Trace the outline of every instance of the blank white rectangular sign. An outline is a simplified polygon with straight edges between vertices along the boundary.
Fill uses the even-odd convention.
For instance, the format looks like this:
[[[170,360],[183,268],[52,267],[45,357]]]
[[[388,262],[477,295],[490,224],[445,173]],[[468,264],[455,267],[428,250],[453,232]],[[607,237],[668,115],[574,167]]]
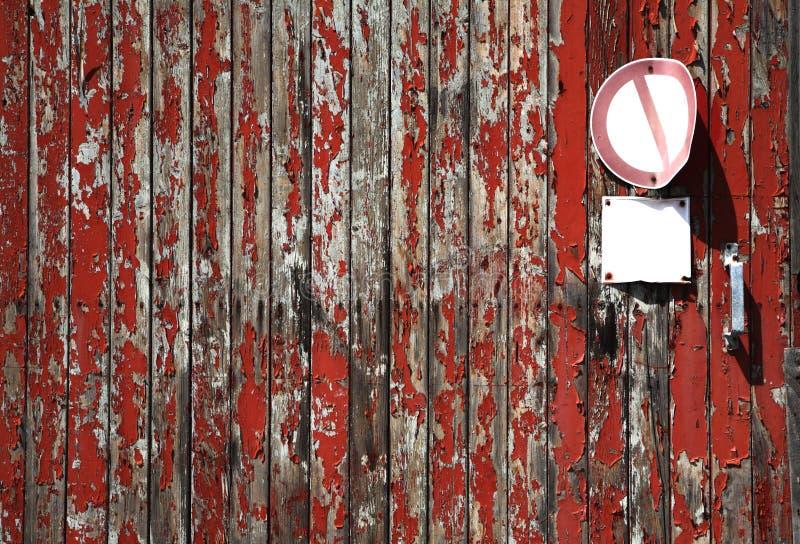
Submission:
[[[655,283],[685,283],[691,280],[691,232],[689,218],[689,198],[658,199],[638,197],[603,197],[601,263],[603,283],[619,283],[639,281]]]

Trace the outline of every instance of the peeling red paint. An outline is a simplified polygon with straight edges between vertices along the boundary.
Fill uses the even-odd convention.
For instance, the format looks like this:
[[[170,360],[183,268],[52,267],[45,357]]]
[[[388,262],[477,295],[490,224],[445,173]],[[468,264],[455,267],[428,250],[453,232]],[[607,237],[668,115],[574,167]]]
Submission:
[[[786,42],[777,36],[788,35],[789,2],[781,1],[773,7],[761,2],[751,7],[752,40],[751,141],[752,158],[751,213],[751,275],[748,283],[752,299],[750,325],[754,332],[752,355],[755,368],[753,374],[753,472],[755,532],[754,541],[790,541],[792,530],[792,499],[790,492],[783,366],[784,348],[789,347],[789,301],[793,280],[790,270],[789,239],[789,192],[788,165],[790,160],[787,125],[789,121],[787,64],[789,57]]]
[[[109,128],[111,90],[109,64],[111,15],[107,5],[87,0],[73,4],[73,20],[81,23],[73,26],[73,60],[71,83],[71,179],[72,191],[70,207],[71,235],[70,320],[70,363],[67,480],[68,517],[72,520],[67,526],[67,539],[98,543],[106,539],[108,438],[106,423],[109,408],[107,387],[109,339],[107,335],[109,315],[108,268],[110,184]]]
[[[230,3],[203,0],[194,10],[194,55],[192,60],[194,88],[193,153],[193,174],[192,183],[194,234],[192,304],[193,319],[192,372],[192,487],[191,503],[193,540],[219,542],[226,534],[228,523],[228,485],[219,485],[219,474],[228,474],[230,462],[227,445],[230,433],[228,377],[229,373],[228,289],[230,269],[228,238],[231,227],[229,220],[230,192],[229,146],[230,110]]]
[[[0,161],[2,165],[0,172],[0,242],[0,407],[3,415],[0,424],[0,483],[0,516],[0,540],[11,542],[22,541],[25,508],[24,433],[23,421],[25,416],[26,380],[25,376],[27,323],[26,319],[28,218],[27,206],[18,204],[28,201],[28,105],[30,99],[27,92],[28,68],[28,35],[26,22],[25,5],[13,2],[3,2],[0,8],[6,15],[7,21],[0,33],[0,79],[3,107],[0,111]]]
[[[712,155],[712,193],[724,197],[711,200],[712,209],[710,273],[711,292],[710,317],[711,330],[710,347],[711,352],[710,373],[711,423],[712,535],[715,541],[741,541],[746,535],[749,540],[752,526],[752,480],[750,455],[751,421],[750,376],[752,365],[749,335],[741,336],[742,347],[734,353],[723,352],[722,326],[729,318],[728,275],[719,256],[722,243],[738,242],[740,255],[749,255],[749,164],[747,128],[750,107],[747,93],[730,92],[743,81],[749,81],[749,27],[747,23],[748,2],[719,3],[716,33],[712,38],[711,67],[719,88],[710,97],[709,135]],[[750,276],[750,265],[744,264],[745,278]]]
[[[586,448],[587,438],[584,431],[586,423],[586,310],[574,306],[585,296],[586,237],[587,229],[585,196],[587,185],[587,165],[583,155],[576,156],[573,151],[578,142],[585,143],[586,129],[585,116],[577,113],[586,111],[586,55],[582,48],[575,48],[570,44],[585,43],[586,6],[563,4],[558,17],[558,27],[551,21],[550,52],[558,61],[558,72],[549,72],[549,79],[557,77],[559,94],[551,97],[550,139],[551,153],[550,200],[548,296],[549,300],[549,349],[551,380],[549,385],[550,445],[554,471],[548,481],[551,491],[551,526],[548,538],[562,542],[584,542],[587,538],[587,511]]]
[[[468,51],[466,45],[469,30],[466,1],[452,0],[432,5],[430,27],[431,66],[429,66],[431,85],[450,101],[440,101],[439,116],[430,120],[430,232],[431,246],[430,319],[431,351],[429,396],[431,411],[429,422],[430,465],[428,478],[430,509],[429,538],[450,542],[462,541],[466,537],[467,513],[466,426],[466,396],[467,272],[463,257],[466,253],[467,230],[467,176],[466,135],[461,131],[468,112],[465,75],[468,69]]]
[[[311,395],[313,399],[311,410],[312,442],[311,465],[311,516],[309,529],[313,539],[325,539],[332,542],[344,541],[347,533],[348,459],[349,362],[348,358],[349,330],[347,317],[341,315],[349,294],[346,238],[349,227],[347,218],[349,208],[348,187],[349,164],[348,147],[344,144],[349,141],[349,119],[346,113],[349,103],[349,11],[335,6],[333,0],[316,0],[312,6],[313,37],[311,47],[313,74],[312,109],[313,128],[312,153],[312,294],[321,311],[312,320],[311,355]],[[331,274],[341,261],[345,263],[343,274]]]

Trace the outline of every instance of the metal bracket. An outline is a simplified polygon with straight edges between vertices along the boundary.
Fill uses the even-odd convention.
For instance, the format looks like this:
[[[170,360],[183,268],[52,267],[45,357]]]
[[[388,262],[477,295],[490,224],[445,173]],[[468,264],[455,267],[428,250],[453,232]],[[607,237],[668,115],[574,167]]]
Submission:
[[[739,258],[738,247],[738,243],[726,243],[722,249],[722,260],[730,275],[730,296],[729,298],[731,307],[730,322],[730,329],[726,328],[723,333],[723,339],[726,350],[731,351],[739,348],[740,342],[738,337],[745,332],[744,307],[744,285],[743,264]]]

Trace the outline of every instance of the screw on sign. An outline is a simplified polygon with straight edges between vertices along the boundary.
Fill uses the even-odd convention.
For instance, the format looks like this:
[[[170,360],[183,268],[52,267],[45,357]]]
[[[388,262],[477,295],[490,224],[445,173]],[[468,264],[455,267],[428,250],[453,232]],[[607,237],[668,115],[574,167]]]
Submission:
[[[683,63],[670,59],[647,58],[631,62],[618,69],[603,83],[596,96],[591,113],[591,134],[596,149],[601,159],[616,176],[638,187],[656,189],[664,187],[687,162],[695,126],[696,98],[692,78]]]

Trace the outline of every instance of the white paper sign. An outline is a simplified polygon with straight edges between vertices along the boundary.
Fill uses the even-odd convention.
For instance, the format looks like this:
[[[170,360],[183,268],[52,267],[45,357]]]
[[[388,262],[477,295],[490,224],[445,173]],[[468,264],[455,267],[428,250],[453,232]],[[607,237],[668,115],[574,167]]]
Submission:
[[[685,283],[691,281],[691,231],[689,219],[689,198],[658,199],[635,197],[603,197],[601,259],[602,279],[604,283],[620,283],[638,281],[657,283]]]

